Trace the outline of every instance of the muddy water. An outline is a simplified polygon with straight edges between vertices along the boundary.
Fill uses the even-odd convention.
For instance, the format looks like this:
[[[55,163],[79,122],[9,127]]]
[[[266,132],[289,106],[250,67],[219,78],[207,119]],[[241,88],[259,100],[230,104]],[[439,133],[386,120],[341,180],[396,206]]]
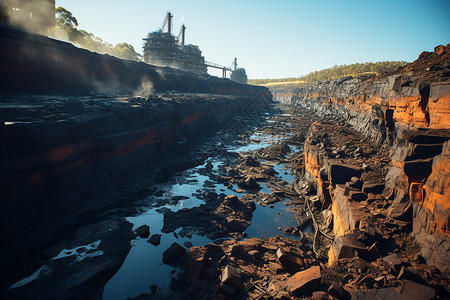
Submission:
[[[103,296],[104,300],[126,299],[128,297],[134,297],[143,292],[150,293],[150,286],[154,284],[161,289],[169,288],[170,279],[178,270],[162,263],[162,254],[172,243],[176,242],[182,246],[186,241],[194,246],[204,245],[213,241],[204,236],[200,236],[194,233],[182,236],[182,228],[178,228],[175,233],[166,234],[161,231],[163,224],[163,214],[159,212],[161,207],[175,211],[183,208],[187,209],[201,205],[204,201],[196,197],[201,192],[207,190],[214,191],[218,194],[223,193],[227,195],[235,194],[239,197],[245,193],[237,193],[235,184],[231,190],[222,184],[215,182],[211,175],[217,175],[219,168],[224,165],[223,158],[212,157],[203,165],[187,170],[173,179],[171,183],[162,188],[164,192],[160,197],[149,197],[148,203],[155,203],[154,207],[144,209],[137,215],[126,219],[134,225],[134,229],[145,224],[150,226],[150,234],[161,234],[161,244],[157,246],[152,245],[145,239],[138,238],[132,241],[132,248],[120,270],[112,277],[105,287]],[[283,233],[279,228],[293,227],[297,225],[294,212],[288,211],[287,201],[276,203],[272,206],[262,206],[255,202],[256,208],[253,214],[252,222],[245,232],[248,237],[268,237]],[[252,151],[269,146],[278,141],[280,137],[256,133],[250,137],[250,141],[245,145],[230,145],[225,148],[231,152],[241,152]],[[274,165],[274,169],[278,172],[278,177],[291,184],[295,178],[287,171],[283,169],[284,165]],[[261,188],[260,192],[271,194],[270,189],[264,183],[260,182]],[[212,164],[212,172],[204,172],[208,162]],[[163,202],[167,199],[173,199],[184,198],[176,201]],[[297,237],[287,236],[293,239]]]

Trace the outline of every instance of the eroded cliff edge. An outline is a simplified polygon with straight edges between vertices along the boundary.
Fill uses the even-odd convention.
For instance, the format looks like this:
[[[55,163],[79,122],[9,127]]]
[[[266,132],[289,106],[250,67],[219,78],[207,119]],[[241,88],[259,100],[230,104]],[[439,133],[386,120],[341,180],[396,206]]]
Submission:
[[[27,267],[33,256],[43,256],[40,251],[63,235],[99,218],[107,207],[128,201],[127,196],[140,192],[153,182],[163,181],[173,172],[202,162],[188,152],[207,137],[218,131],[232,130],[235,118],[253,105],[271,105],[271,96],[266,88],[251,86],[207,75],[198,75],[169,68],[156,67],[148,64],[124,60],[91,52],[72,45],[2,24],[0,30],[0,185],[1,192],[0,209],[3,242],[0,248],[2,269],[0,277],[10,280],[14,272]],[[122,256],[111,269],[117,270],[125,256]],[[126,244],[122,253],[129,251],[129,240],[122,240]],[[208,153],[196,153],[205,159]]]
[[[386,174],[380,173],[381,182],[372,182],[370,177],[363,181],[364,185],[380,186],[379,190],[365,190],[362,186],[358,188],[344,184],[354,176],[359,177],[364,171],[359,165],[345,164],[339,154],[346,149],[325,150],[329,146],[329,137],[325,136],[321,126],[313,126],[305,143],[304,165],[306,174],[315,182],[323,202],[329,197],[333,204],[334,232],[339,242],[339,236],[345,237],[357,231],[370,231],[370,225],[374,212],[364,212],[364,208],[355,199],[351,190],[361,191],[367,197],[386,201],[386,215],[388,219],[407,224],[411,220],[412,228],[404,227],[404,231],[410,231],[421,248],[421,253],[428,263],[434,265],[447,275],[450,268],[450,196],[449,153],[450,123],[450,45],[436,47],[434,52],[423,52],[415,62],[386,74],[372,74],[341,78],[335,80],[315,83],[277,85],[270,87],[275,99],[313,110],[322,116],[343,119],[372,143],[389,156],[389,166]],[[338,169],[345,170],[346,178],[341,182],[332,182],[334,174],[342,174]],[[342,247],[342,238],[340,244],[336,240],[329,254],[338,253]],[[330,254],[330,262],[334,259]]]

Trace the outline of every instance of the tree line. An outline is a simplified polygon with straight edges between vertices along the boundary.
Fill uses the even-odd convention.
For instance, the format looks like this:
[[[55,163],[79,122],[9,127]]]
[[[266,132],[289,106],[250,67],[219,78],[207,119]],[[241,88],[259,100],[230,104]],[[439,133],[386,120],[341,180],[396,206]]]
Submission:
[[[62,7],[57,7],[55,10],[56,25],[54,35],[57,37],[65,39],[88,50],[103,54],[107,54],[124,59],[138,61],[142,61],[142,56],[138,53],[137,53],[132,45],[125,43],[119,43],[114,46],[104,41],[95,35],[84,30],[78,29],[78,22],[75,16],[69,11]]]
[[[304,76],[299,77],[295,77],[276,79],[249,79],[248,82],[250,84],[261,84],[283,82],[301,81],[308,82],[313,82],[329,80],[345,76],[354,76],[359,74],[370,73],[382,73],[391,71],[399,67],[404,67],[407,63],[406,61],[382,61],[380,62],[375,62],[357,63],[349,65],[336,65],[331,68],[326,69],[312,72]]]

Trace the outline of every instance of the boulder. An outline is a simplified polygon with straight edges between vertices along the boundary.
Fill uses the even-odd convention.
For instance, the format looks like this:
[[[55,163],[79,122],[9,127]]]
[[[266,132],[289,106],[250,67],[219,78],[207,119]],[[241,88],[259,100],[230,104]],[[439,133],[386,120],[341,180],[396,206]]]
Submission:
[[[395,219],[407,221],[411,221],[413,211],[411,202],[406,195],[404,197],[400,196],[395,199],[391,206],[387,209],[387,213],[388,217]]]
[[[155,234],[153,235],[152,235],[148,241],[150,243],[155,246],[158,246],[160,243],[162,235],[160,234]]]
[[[227,265],[223,271],[221,277],[221,284],[229,286],[236,290],[239,290],[241,286],[241,277],[239,271],[235,268],[229,265]]]
[[[259,184],[256,181],[254,177],[250,176],[249,176],[244,180],[240,180],[237,185],[243,188],[254,190],[256,190],[260,188]]]
[[[320,286],[321,278],[321,271],[319,266],[312,266],[314,267],[296,273],[290,277],[289,276],[285,282],[287,290],[292,294],[298,294],[308,292],[312,292]]]
[[[236,218],[232,216],[228,216],[226,220],[228,229],[231,231],[229,232],[243,232],[249,225],[251,223],[245,220]]]
[[[284,268],[290,272],[295,272],[301,268],[304,264],[304,263],[300,258],[287,254],[282,248],[278,248],[277,253],[276,251],[277,258],[280,263],[283,267]]]
[[[421,280],[422,279],[420,276],[420,275],[414,267],[408,267],[402,266],[398,274],[397,278],[398,280],[405,279],[411,280],[416,282]]]
[[[191,247],[187,253],[186,274],[189,278],[194,279],[194,280],[200,278],[203,272],[206,263],[208,259],[208,252],[207,248],[203,247]]]
[[[331,266],[336,260],[344,258],[352,258],[356,256],[366,256],[370,254],[369,248],[362,241],[358,241],[355,234],[351,234],[344,236],[339,236],[335,237],[333,243],[328,252],[329,260],[328,262]]]
[[[384,257],[383,256],[383,260],[388,263],[391,268],[397,270],[397,271],[400,270],[402,263],[399,256],[395,253],[394,253]]]
[[[231,194],[231,195],[226,196],[224,200],[224,204],[231,207],[236,206],[238,203],[239,205],[239,199],[235,194]]]
[[[150,227],[147,225],[142,225],[135,230],[135,231],[138,236],[142,238],[148,238],[150,234]]]
[[[250,251],[257,250],[259,249],[262,243],[261,239],[255,238],[251,238],[241,241],[240,241],[232,247],[231,252],[232,256],[244,255],[249,254]]]
[[[413,299],[418,300],[426,300],[433,299],[435,298],[436,290],[432,288],[409,280],[403,280],[401,285],[397,289],[397,291],[402,295],[401,299],[409,300]]]
[[[186,249],[177,243],[175,241],[163,254],[163,263],[171,266],[176,267],[180,262],[183,258],[186,252]]]

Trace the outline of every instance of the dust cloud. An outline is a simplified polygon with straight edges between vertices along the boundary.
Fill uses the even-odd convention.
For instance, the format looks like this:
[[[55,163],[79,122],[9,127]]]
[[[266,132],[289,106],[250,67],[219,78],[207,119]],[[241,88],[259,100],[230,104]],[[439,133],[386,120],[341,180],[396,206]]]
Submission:
[[[29,31],[51,36],[55,24],[54,21],[54,1],[30,0],[25,1],[9,0],[1,0],[0,5],[0,9],[6,16],[11,25],[23,28]]]
[[[133,96],[136,96],[147,97],[153,94],[154,88],[153,84],[150,79],[146,76],[145,75],[142,79],[140,87],[133,93]]]

